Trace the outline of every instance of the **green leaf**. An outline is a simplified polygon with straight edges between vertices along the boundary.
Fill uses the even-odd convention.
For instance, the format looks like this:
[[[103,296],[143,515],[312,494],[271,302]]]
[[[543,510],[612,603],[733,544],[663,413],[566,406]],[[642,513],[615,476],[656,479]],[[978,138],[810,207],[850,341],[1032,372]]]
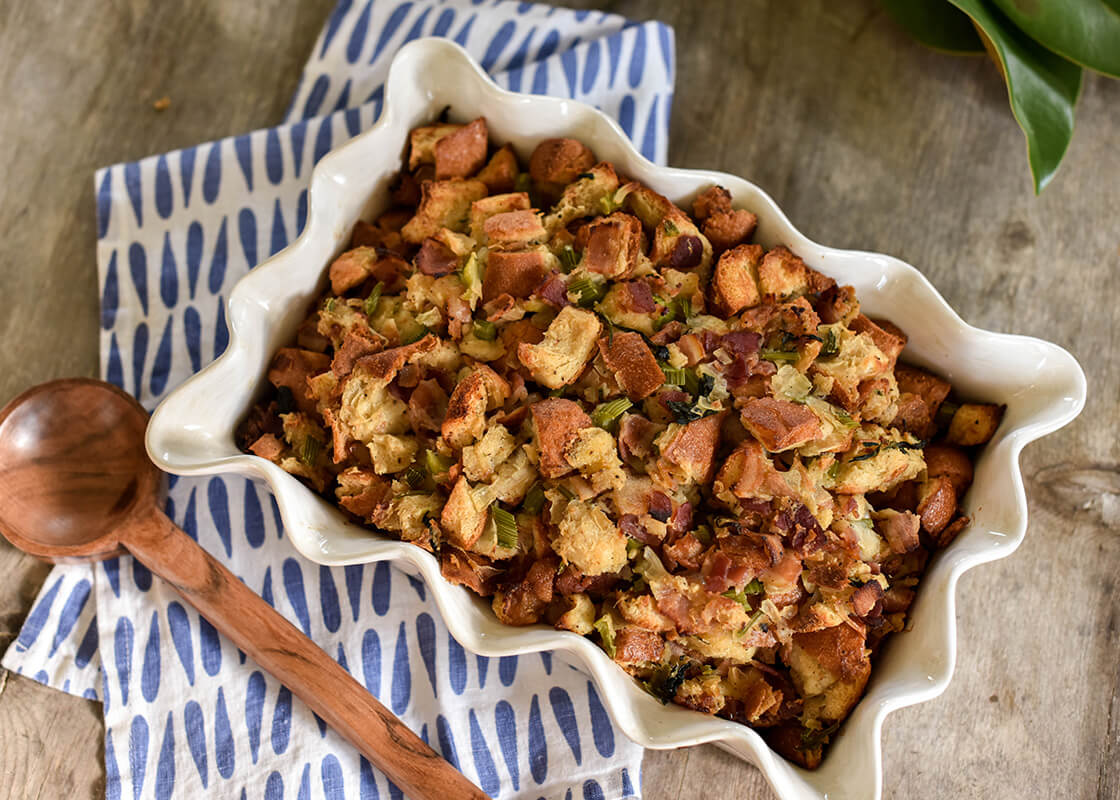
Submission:
[[[993,0],[1013,23],[1041,45],[1075,63],[1114,77],[1120,77],[1120,11],[1101,0]]]
[[[953,53],[984,53],[984,46],[969,18],[944,0],[882,0],[884,6],[895,21],[920,43],[936,50]]]
[[[1040,192],[1054,176],[1072,136],[1074,120],[1074,109],[1081,85],[1082,71],[1080,67],[1047,50],[1018,30],[986,0],[948,0],[968,15],[990,40],[992,50],[999,61],[1007,84],[1011,109],[1026,137],[1028,156],[1036,193]]]

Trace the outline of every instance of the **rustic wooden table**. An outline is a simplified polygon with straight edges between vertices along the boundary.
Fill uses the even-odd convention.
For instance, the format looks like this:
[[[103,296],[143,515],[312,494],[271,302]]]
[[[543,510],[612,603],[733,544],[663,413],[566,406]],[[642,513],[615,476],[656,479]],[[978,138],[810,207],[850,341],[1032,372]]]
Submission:
[[[807,235],[826,244],[892,253],[919,266],[965,319],[981,327],[1045,337],[1071,349],[1089,373],[1090,400],[1078,422],[1028,449],[1022,461],[1032,508],[1027,541],[1014,557],[968,574],[959,589],[960,643],[956,678],[943,698],[890,716],[884,734],[886,796],[910,798],[1120,797],[1120,674],[1119,595],[1120,528],[1120,320],[1115,300],[1120,294],[1120,83],[1087,77],[1071,152],[1056,180],[1040,199],[1031,193],[1022,138],[1010,115],[1004,88],[990,62],[943,56],[916,46],[886,18],[875,0],[653,2],[574,0],[568,5],[605,7],[636,18],[658,17],[676,27],[679,70],[672,121],[670,163],[739,173],[764,186]],[[0,402],[39,380],[97,373],[97,300],[92,172],[97,167],[269,125],[279,121],[311,46],[334,0],[168,3],[140,0],[77,4],[54,0],[6,0],[0,7],[0,299]],[[101,797],[104,787],[100,706],[0,671],[0,798]],[[709,746],[646,756],[643,788],[648,799],[773,797],[757,770]],[[0,544],[0,649],[14,638],[49,568]],[[172,106],[158,114],[152,102],[166,94]]]

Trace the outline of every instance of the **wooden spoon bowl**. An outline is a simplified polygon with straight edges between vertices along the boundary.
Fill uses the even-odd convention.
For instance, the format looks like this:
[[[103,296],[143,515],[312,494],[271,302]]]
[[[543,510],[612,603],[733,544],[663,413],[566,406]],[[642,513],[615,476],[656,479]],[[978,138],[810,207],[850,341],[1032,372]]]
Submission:
[[[0,412],[0,531],[17,549],[54,562],[98,560],[127,551],[173,587],[235,645],[271,673],[415,800],[481,800],[488,797],[413,733],[336,662],[168,519],[158,507],[161,474],[151,462],[143,446],[148,414],[131,396],[107,383],[86,379],[69,379],[42,384],[20,395]]]

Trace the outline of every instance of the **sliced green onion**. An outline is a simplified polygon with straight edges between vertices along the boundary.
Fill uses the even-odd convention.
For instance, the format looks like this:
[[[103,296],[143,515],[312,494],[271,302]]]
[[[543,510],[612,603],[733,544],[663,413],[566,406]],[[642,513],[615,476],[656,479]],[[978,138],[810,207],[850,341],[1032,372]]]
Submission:
[[[364,310],[368,318],[374,316],[384,288],[383,282],[378,281],[372,289],[370,295],[364,300]]]
[[[323,446],[322,442],[318,439],[314,437],[308,436],[304,441],[300,449],[299,456],[300,460],[307,466],[314,466],[322,450]]]
[[[406,469],[402,476],[403,480],[413,489],[420,487],[426,480],[428,476],[426,470],[417,464],[413,464]]]
[[[605,429],[633,405],[628,398],[619,398],[599,404],[593,411],[591,415],[592,423],[598,427]]]
[[[534,517],[539,515],[546,499],[542,487],[538,481],[528,491],[522,503],[522,510]]]
[[[685,386],[687,380],[688,370],[684,368],[680,368],[662,365],[662,370],[665,375],[665,383],[669,385],[680,386]]]
[[[491,507],[491,515],[496,527],[496,536],[498,545],[503,548],[510,549],[517,547],[519,536],[516,520],[513,514],[494,503]]]
[[[571,272],[576,266],[581,258],[576,252],[572,246],[566,245],[561,250],[558,255],[559,260],[563,271],[567,273]]]
[[[830,358],[835,356],[839,353],[839,348],[836,334],[834,329],[829,328],[823,341],[822,349],[819,354],[821,358]]]
[[[626,549],[628,558],[632,558],[643,549],[644,545],[637,540],[628,538],[626,542]]]
[[[570,282],[567,287],[568,293],[576,295],[578,305],[582,307],[589,307],[604,296],[605,290],[603,286],[586,277],[581,277]]]
[[[495,340],[497,333],[497,329],[495,324],[491,322],[483,320],[475,320],[473,323],[473,333],[476,338],[487,341],[491,341]]]
[[[599,634],[601,638],[603,648],[611,658],[614,658],[616,653],[615,642],[615,632],[612,619],[608,615],[604,615],[594,622],[593,626]]]
[[[337,298],[333,297],[328,297],[324,303],[324,310],[328,313],[332,312],[336,299]]]
[[[663,225],[666,234],[673,236],[679,235],[679,230],[675,224],[671,220],[665,219]]]
[[[406,345],[414,343],[420,340],[430,332],[428,328],[423,325],[418,324],[416,329],[408,331],[408,333],[401,336],[401,344]]]
[[[449,458],[442,455],[432,450],[426,450],[424,456],[424,465],[427,471],[430,475],[434,476],[448,472],[454,462]]]
[[[799,351],[789,351],[781,350],[763,349],[761,352],[761,358],[774,362],[781,362],[792,363],[798,361],[801,357]]]

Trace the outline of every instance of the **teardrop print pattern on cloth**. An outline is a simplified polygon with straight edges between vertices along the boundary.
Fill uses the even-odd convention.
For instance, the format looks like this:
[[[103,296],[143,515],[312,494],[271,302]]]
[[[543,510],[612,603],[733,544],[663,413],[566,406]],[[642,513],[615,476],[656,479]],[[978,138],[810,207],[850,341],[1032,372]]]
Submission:
[[[649,159],[664,163],[674,70],[673,31],[657,22],[633,23],[611,13],[578,13],[525,2],[341,0],[324,24],[283,126],[99,170],[94,178],[103,377],[133,392],[147,409],[226,348],[225,298],[243,274],[296,239],[308,216],[306,182],[317,159],[372,125],[382,110],[388,66],[398,47],[419,36],[447,37],[464,46],[507,89],[574,97],[614,116]],[[593,686],[577,670],[555,667],[551,655],[493,659],[469,654],[450,636],[425,585],[383,563],[327,569],[291,557],[274,499],[261,487],[236,476],[171,480],[166,509],[178,524],[313,639],[486,791],[501,798],[637,798],[641,750],[615,731]],[[400,798],[402,793],[216,631],[166,585],[127,556],[102,565],[56,566],[3,661],[4,667],[105,704],[107,796],[121,798]]]

